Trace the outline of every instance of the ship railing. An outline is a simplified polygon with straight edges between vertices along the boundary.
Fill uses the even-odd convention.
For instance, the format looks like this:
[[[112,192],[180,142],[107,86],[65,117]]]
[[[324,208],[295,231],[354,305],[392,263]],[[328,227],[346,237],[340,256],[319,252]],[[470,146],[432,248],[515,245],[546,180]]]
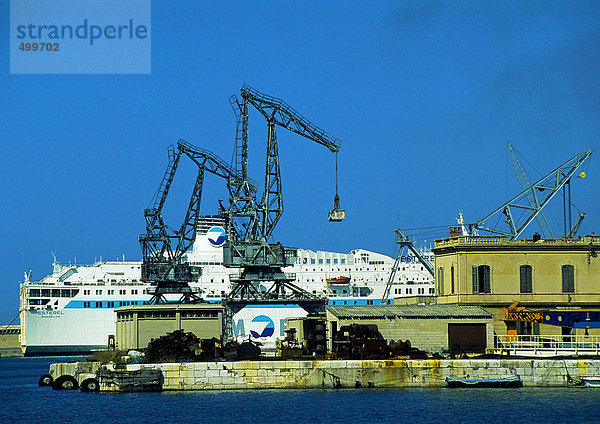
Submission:
[[[579,336],[566,335],[562,336],[542,335],[495,335],[495,348],[502,354],[524,355],[545,356],[578,355],[600,355],[600,336],[587,336],[583,335]]]

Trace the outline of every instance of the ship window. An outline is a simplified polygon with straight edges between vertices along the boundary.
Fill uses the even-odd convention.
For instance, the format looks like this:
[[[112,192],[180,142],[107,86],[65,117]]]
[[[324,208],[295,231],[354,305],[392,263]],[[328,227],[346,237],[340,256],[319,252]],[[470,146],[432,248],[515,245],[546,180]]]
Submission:
[[[327,258],[329,259],[326,259],[326,264],[331,264],[331,259]]]
[[[52,289],[52,297],[60,297],[60,289]]]
[[[316,262],[314,258],[311,258],[310,262],[311,264],[315,264],[315,262]]]
[[[345,264],[346,263],[346,259],[344,258],[341,259],[341,264]]]
[[[62,289],[61,292],[61,297],[70,297],[71,295],[71,291],[68,289]]]
[[[102,295],[102,290],[96,290],[96,295]]]
[[[79,289],[75,289],[71,291],[71,297],[73,297],[75,296],[79,293]]]
[[[338,259],[336,258],[334,258],[333,261],[334,264],[338,264]]]
[[[95,302],[96,309],[97,308],[102,308],[102,302]]]
[[[429,291],[430,294],[434,294],[434,288],[430,288]]]
[[[40,290],[38,289],[30,289],[30,296],[33,297],[40,297]]]
[[[303,264],[307,264],[307,258],[303,258],[302,261]]]
[[[42,289],[41,292],[42,297],[50,297],[50,293],[51,293],[50,289]]]
[[[323,259],[319,259],[318,262],[319,264],[323,264]]]

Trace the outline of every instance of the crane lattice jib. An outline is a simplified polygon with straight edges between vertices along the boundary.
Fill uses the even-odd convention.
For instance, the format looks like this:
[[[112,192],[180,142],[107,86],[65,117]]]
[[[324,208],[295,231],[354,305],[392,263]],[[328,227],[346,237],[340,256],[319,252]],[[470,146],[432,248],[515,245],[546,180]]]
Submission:
[[[592,149],[576,155],[499,207],[482,219],[468,226],[470,235],[475,235],[478,229],[495,234],[507,236],[509,240],[513,240],[519,237],[525,229],[536,217],[541,211],[566,183],[568,183],[577,170],[592,153]],[[538,190],[541,194],[545,191],[549,191],[537,207],[518,203],[526,199],[531,190]],[[501,211],[505,216],[505,220],[510,230],[504,230],[494,227],[489,227],[485,225],[486,221]],[[514,209],[529,212],[525,219],[520,223],[516,223]]]
[[[216,155],[208,150],[196,147],[192,145],[183,139],[178,140],[178,147],[179,151],[187,156],[199,166],[216,175],[231,181],[234,184],[239,184],[242,180],[242,176],[241,172],[233,168],[232,166]],[[250,179],[248,179],[249,186],[254,193],[258,190],[258,183]]]
[[[338,139],[312,123],[284,101],[280,99],[262,93],[248,85],[244,84],[241,89],[242,96],[246,99],[269,120],[273,119],[276,124],[300,135],[310,139],[326,147],[335,154],[338,151],[342,141]]]
[[[382,303],[388,303],[389,294],[390,294],[396,271],[398,267],[401,258],[401,254],[405,246],[409,248],[431,275],[434,276],[434,267],[421,253],[414,245],[410,238],[403,233],[400,229],[396,229],[395,231],[397,238],[397,243],[399,246],[398,253],[390,273],[382,298]]]
[[[175,152],[174,145],[168,145],[168,161],[167,168],[159,186],[151,201],[152,207],[147,209],[148,213],[159,211],[162,209],[175,175],[181,155],[180,151]]]
[[[530,205],[531,206],[537,208],[540,206],[536,190],[532,188],[528,178],[515,151],[510,142],[507,142],[507,147],[509,151],[514,172],[522,189],[530,189],[527,199]],[[544,214],[541,210],[536,218],[536,220],[542,233],[545,238],[554,238],[552,231]]]

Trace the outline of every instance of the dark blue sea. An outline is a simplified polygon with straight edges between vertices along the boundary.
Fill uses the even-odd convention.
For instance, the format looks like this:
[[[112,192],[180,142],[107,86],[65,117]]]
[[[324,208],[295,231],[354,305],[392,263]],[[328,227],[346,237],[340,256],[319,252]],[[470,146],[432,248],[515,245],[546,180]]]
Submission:
[[[392,390],[364,389],[317,390],[211,391],[147,393],[83,393],[79,391],[54,391],[48,387],[37,387],[38,377],[48,372],[49,363],[70,361],[74,358],[0,358],[0,424],[15,423],[95,423],[229,423],[292,424],[329,423],[436,423],[467,424],[600,423],[600,389],[584,388],[455,389],[414,389]]]

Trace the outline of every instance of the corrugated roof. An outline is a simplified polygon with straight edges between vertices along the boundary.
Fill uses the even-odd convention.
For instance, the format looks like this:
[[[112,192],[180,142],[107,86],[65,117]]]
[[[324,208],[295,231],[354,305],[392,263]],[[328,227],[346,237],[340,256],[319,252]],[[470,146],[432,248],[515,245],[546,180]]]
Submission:
[[[337,318],[397,318],[411,319],[422,318],[491,318],[494,316],[480,306],[442,305],[435,304],[433,305],[329,305],[325,308]]]

